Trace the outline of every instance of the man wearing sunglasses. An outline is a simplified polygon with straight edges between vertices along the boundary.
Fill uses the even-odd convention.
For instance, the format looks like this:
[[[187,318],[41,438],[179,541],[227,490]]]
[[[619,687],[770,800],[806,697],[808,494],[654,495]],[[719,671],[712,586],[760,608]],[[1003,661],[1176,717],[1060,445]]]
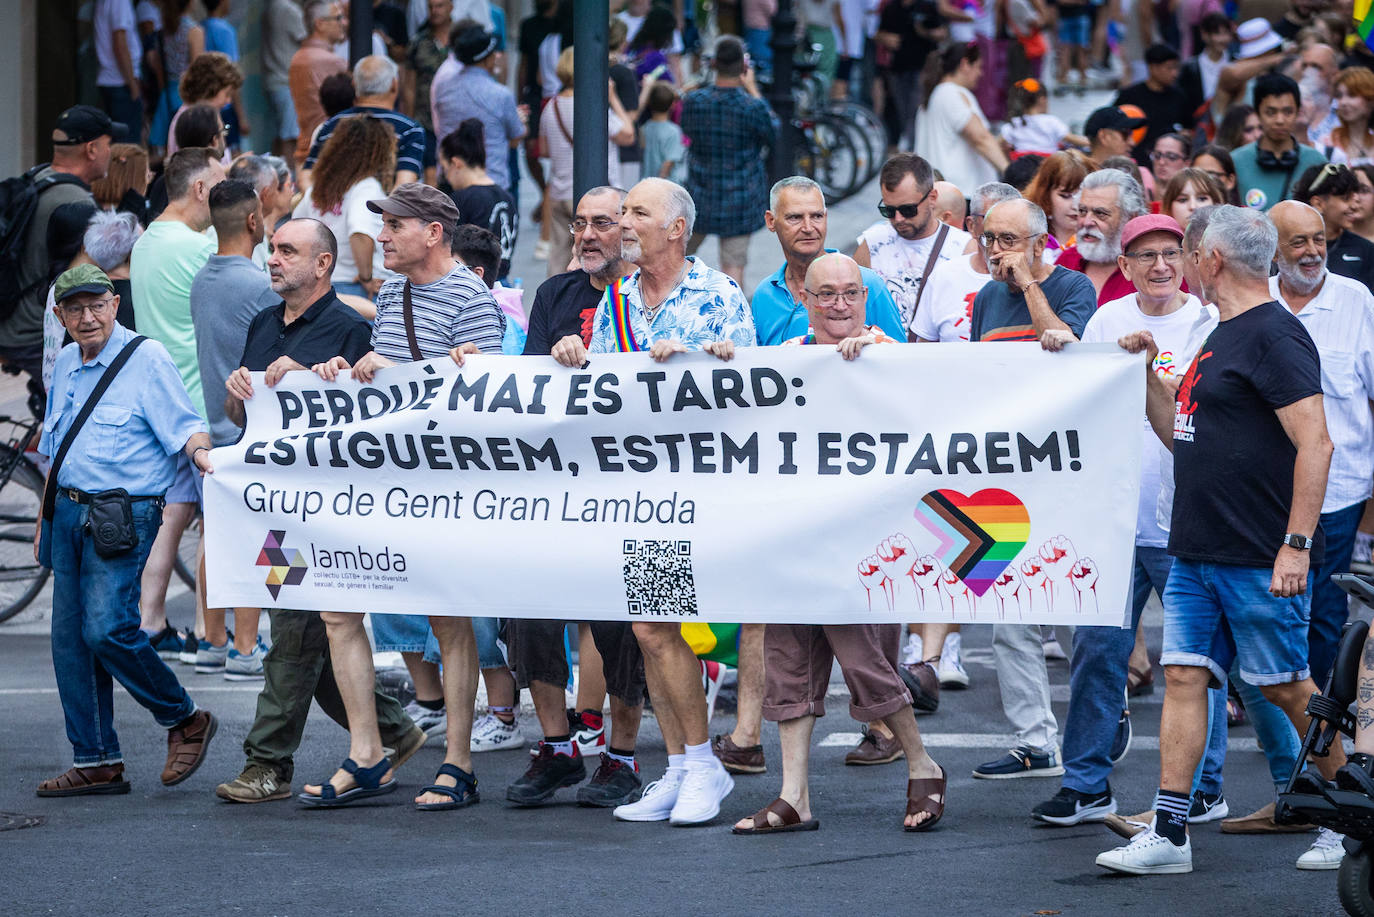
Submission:
[[[1374,292],[1374,244],[1347,230],[1361,207],[1359,200],[1360,183],[1348,166],[1329,163],[1310,167],[1304,172],[1294,188],[1293,198],[1315,209],[1323,218],[1327,268],[1330,272],[1357,281]]]
[[[938,263],[952,259],[965,251],[972,239],[968,233],[939,222],[936,218],[937,203],[934,198],[934,173],[928,161],[911,153],[898,153],[885,163],[879,175],[881,200],[878,208],[885,221],[876,223],[861,234],[854,258],[862,267],[872,268],[885,282],[901,313],[903,324],[910,322],[922,298],[921,290],[926,278]]]

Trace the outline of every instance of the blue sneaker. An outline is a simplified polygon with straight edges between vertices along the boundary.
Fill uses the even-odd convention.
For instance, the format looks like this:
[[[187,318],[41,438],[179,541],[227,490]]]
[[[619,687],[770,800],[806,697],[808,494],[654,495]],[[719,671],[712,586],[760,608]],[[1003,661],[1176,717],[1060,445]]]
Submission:
[[[1011,779],[1025,777],[1055,777],[1064,775],[1064,769],[1059,760],[1057,751],[1052,750],[1047,753],[1037,752],[1026,745],[1011,750],[1001,758],[980,765],[973,770],[972,777],[983,779]]]
[[[165,625],[163,629],[149,637],[150,643],[161,658],[165,660],[174,660],[179,658],[184,644],[181,636],[176,629],[169,625]]]
[[[231,646],[232,637],[229,637],[222,646],[214,646],[207,640],[198,640],[198,647],[195,657],[195,670],[197,674],[212,674],[224,672]]]
[[[264,678],[264,660],[267,653],[267,648],[260,636],[251,653],[243,654],[230,646],[224,668],[224,676],[227,681],[238,681],[260,680]]]
[[[198,651],[199,643],[192,629],[188,628],[182,632],[182,647],[178,655],[178,659],[182,664],[194,666],[196,661],[196,655]]]

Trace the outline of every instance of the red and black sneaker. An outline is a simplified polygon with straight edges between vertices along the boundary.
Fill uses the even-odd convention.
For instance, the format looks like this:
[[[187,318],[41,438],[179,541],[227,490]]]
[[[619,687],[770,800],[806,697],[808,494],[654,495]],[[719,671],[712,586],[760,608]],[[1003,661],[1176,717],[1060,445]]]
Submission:
[[[603,715],[594,711],[586,710],[578,712],[569,710],[568,716],[572,738],[582,756],[589,757],[603,752],[606,747],[606,741]]]
[[[642,790],[642,783],[638,773],[638,765],[631,766],[602,752],[600,756],[600,764],[588,784],[579,789],[576,799],[579,805],[590,807],[614,807],[634,801]]]
[[[521,806],[537,806],[549,800],[560,788],[574,786],[586,778],[585,764],[575,745],[571,756],[557,753],[546,743],[541,740],[526,772],[508,787],[506,797],[509,802]]]

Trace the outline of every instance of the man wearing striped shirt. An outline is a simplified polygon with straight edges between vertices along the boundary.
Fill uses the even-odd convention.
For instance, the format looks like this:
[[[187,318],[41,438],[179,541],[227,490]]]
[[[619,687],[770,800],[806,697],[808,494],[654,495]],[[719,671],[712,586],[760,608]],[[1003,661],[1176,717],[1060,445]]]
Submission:
[[[430,186],[412,182],[397,187],[386,200],[367,202],[370,209],[383,215],[383,229],[379,236],[387,268],[398,274],[379,290],[371,351],[352,366],[341,356],[313,368],[323,379],[334,380],[342,370],[351,370],[352,378],[371,383],[377,370],[403,362],[446,357],[453,348],[464,347],[465,352],[500,353],[505,317],[481,279],[452,256],[451,246],[460,214],[449,196]],[[311,806],[340,805],[395,786],[379,737],[372,690],[375,677],[371,645],[360,613],[321,613],[327,627],[335,674],[348,716],[351,760],[357,775],[341,768],[330,780],[332,793],[323,785],[306,785],[300,801]],[[478,652],[470,618],[433,615],[428,621],[439,643],[443,667],[443,692],[447,713],[447,754],[434,783],[414,799],[418,809],[458,808],[479,801],[471,761],[471,735],[479,672]],[[373,628],[388,621],[388,616],[377,616]],[[404,307],[408,292],[411,309]]]
[[[322,150],[342,120],[357,115],[366,115],[387,124],[396,136],[396,185],[418,181],[426,168],[434,166],[434,153],[427,149],[425,130],[420,124],[394,109],[399,89],[399,72],[396,64],[388,58],[374,55],[362,58],[354,67],[352,78],[356,95],[355,104],[325,120],[312,142],[302,167],[301,187],[308,187],[310,173],[315,167]]]

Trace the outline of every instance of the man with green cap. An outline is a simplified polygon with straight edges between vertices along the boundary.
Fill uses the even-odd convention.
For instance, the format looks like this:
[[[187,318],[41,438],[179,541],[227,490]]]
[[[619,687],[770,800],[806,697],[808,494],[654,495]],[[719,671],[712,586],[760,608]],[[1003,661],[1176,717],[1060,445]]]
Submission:
[[[51,528],[44,534],[41,520],[35,535],[35,555],[54,571],[52,637],[54,669],[75,766],[37,786],[38,796],[61,796],[128,793],[122,756],[113,723],[113,683],[115,679],[168,730],[168,755],[160,780],[169,786],[187,779],[200,765],[218,724],[213,714],[198,708],[139,628],[139,580],[162,518],[163,496],[175,477],[177,455],[183,452],[202,473],[211,473],[210,439],[169,354],[159,343],[144,340],[109,384],[78,431],[57,471]],[[54,458],[109,367],[136,336],[115,321],[119,300],[107,275],[95,265],[84,264],[65,271],[54,284],[55,312],[74,341],[57,356],[39,453]],[[134,546],[112,556],[101,556],[88,526],[93,500],[119,488],[126,492]]]

